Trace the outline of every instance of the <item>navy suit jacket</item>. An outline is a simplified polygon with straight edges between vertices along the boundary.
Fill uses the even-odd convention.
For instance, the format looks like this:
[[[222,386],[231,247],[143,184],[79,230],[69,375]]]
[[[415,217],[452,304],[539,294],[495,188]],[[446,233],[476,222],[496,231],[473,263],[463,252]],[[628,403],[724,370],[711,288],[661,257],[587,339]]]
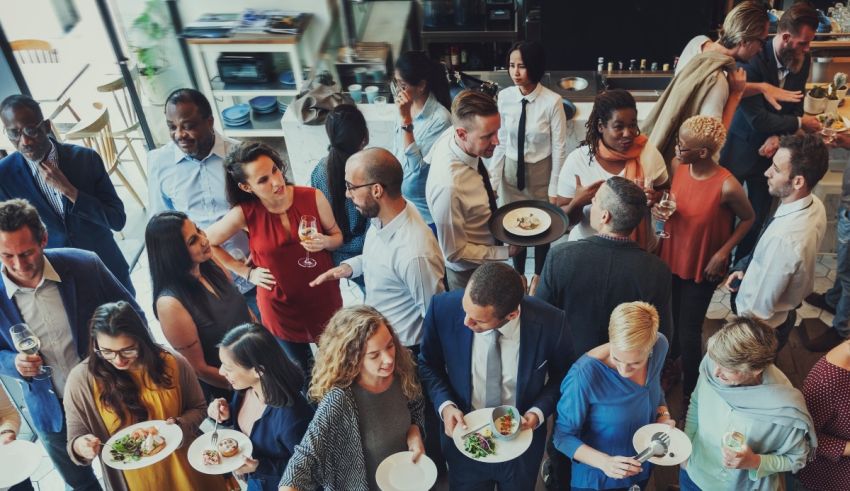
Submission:
[[[129,293],[105,267],[99,258],[91,252],[77,249],[59,248],[44,251],[45,256],[60,277],[59,290],[67,314],[76,351],[81,360],[88,356],[90,337],[88,323],[95,309],[103,304],[123,300],[129,302],[146,323],[144,313]],[[14,360],[18,353],[12,342],[9,329],[12,325],[24,322],[16,305],[8,295],[4,283],[0,280],[0,374],[18,379],[21,384],[26,403],[36,427],[43,431],[60,432],[64,419],[61,401],[62,394],[55,394],[51,380],[36,380],[23,378],[15,367]]]
[[[566,325],[564,312],[538,299],[526,296],[521,302],[520,321],[520,342],[516,394],[516,406],[523,415],[532,407],[538,407],[548,419],[552,414],[560,397],[560,384],[574,360],[572,342]],[[471,412],[472,384],[472,343],[474,332],[464,325],[465,312],[462,307],[463,290],[453,290],[433,297],[424,321],[423,336],[419,358],[419,371],[421,380],[436,410],[446,401],[452,400],[464,414]],[[546,425],[542,423],[535,431],[534,439],[545,439]]]
[[[741,181],[749,175],[763,174],[770,165],[771,159],[760,156],[757,152],[769,136],[791,134],[797,131],[799,126],[798,117],[803,116],[803,102],[781,102],[782,109],[778,111],[760,94],[742,99],[736,111],[729,129],[727,140],[720,154],[720,163],[729,170]],[[738,65],[745,68],[748,82],[766,82],[778,87],[779,82],[776,56],[773,47],[773,37],[764,42],[761,51],[749,61]],[[809,73],[811,58],[807,55],[799,74],[790,73],[785,77],[784,89],[794,91],[805,91],[805,86]]]
[[[59,168],[79,192],[76,202],[72,203],[63,195],[64,217],[58,214],[41,191],[26,161],[20,152],[15,152],[0,161],[0,201],[15,198],[26,199],[36,208],[48,231],[48,248],[72,247],[91,251],[98,255],[105,265],[129,291],[134,292],[130,281],[128,264],[113,237],[112,230],[122,230],[126,222],[124,206],[117,194],[99,155],[94,150],[79,146],[54,142],[58,154]]]

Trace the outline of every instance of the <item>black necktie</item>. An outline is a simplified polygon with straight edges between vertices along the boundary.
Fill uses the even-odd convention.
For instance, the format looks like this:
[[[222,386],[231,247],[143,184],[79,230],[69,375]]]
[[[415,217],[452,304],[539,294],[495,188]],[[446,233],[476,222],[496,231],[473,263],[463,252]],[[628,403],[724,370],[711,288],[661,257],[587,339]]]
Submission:
[[[489,205],[491,213],[495,213],[497,209],[496,198],[490,181],[490,177],[488,172],[482,160],[479,157],[477,169],[483,180],[484,187],[488,197]]]
[[[521,101],[522,105],[517,134],[517,188],[522,191],[525,187],[525,173],[524,150],[525,131],[526,123],[526,113],[525,109],[526,105],[529,101],[524,98]]]

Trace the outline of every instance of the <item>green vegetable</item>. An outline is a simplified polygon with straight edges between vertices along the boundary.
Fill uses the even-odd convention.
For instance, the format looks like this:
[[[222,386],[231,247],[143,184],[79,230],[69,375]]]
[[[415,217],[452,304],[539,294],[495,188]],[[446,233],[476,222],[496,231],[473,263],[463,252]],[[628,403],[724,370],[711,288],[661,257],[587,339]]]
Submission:
[[[477,432],[466,437],[464,444],[465,451],[471,454],[475,458],[482,458],[495,453],[495,442],[491,436],[485,436]]]

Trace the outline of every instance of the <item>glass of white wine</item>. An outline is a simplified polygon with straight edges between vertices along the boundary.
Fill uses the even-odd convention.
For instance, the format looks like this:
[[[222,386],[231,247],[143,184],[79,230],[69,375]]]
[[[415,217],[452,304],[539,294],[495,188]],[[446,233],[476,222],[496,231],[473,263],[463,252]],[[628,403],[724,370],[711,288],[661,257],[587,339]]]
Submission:
[[[676,199],[674,193],[668,191],[664,191],[661,198],[656,205],[657,212],[664,218],[658,221],[656,228],[656,235],[660,238],[669,238],[670,234],[665,229],[666,221],[672,216],[676,209]]]
[[[725,447],[734,452],[740,452],[743,450],[746,443],[746,438],[744,434],[738,431],[731,430],[733,431],[726,431],[721,438],[721,446]],[[724,466],[722,466],[720,472],[720,476],[722,480],[727,481],[730,475],[728,469]]]
[[[827,144],[832,143],[834,140],[837,132],[835,129],[828,127],[823,127],[820,132],[823,138],[824,143]]]
[[[318,232],[316,217],[309,215],[302,215],[300,219],[298,231],[300,241],[303,242],[313,240],[313,236]],[[312,258],[310,256],[309,250],[308,250],[305,257],[298,260],[299,267],[312,268],[316,266],[317,262]]]
[[[41,346],[41,342],[37,335],[30,329],[28,325],[23,323],[13,325],[10,329],[10,334],[15,348],[20,352],[27,355],[38,355]],[[51,377],[52,372],[52,368],[42,364],[39,374],[33,377],[40,380]]]

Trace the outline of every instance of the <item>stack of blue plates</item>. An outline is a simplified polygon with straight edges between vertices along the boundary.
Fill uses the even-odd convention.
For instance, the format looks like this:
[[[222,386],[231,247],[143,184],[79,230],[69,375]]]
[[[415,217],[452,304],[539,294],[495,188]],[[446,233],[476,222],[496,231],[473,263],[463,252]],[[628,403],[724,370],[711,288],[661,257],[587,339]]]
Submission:
[[[288,106],[287,102],[283,100],[278,100],[277,104],[279,111],[283,114],[286,110]]]
[[[269,114],[277,111],[277,99],[272,96],[260,96],[252,98],[249,102],[251,107],[257,114]]]
[[[242,103],[244,104],[237,104],[227,108],[222,111],[222,117],[223,123],[227,126],[241,126],[250,122],[250,105]]]
[[[279,75],[279,82],[287,88],[295,88],[296,86],[294,74],[292,70],[288,70],[283,72]]]

